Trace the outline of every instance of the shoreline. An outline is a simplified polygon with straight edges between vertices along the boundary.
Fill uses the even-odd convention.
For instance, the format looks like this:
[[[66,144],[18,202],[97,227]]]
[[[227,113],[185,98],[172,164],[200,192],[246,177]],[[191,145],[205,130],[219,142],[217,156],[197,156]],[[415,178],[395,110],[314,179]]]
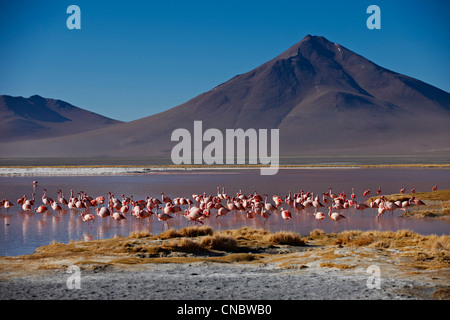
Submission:
[[[219,174],[230,173],[231,171],[250,170],[259,170],[270,166],[250,165],[225,165],[221,166],[211,165],[161,165],[157,166],[153,165],[148,166],[126,165],[81,165],[41,166],[37,165],[35,166],[0,166],[0,177],[9,176],[72,176],[95,175],[123,175],[146,174],[178,174],[203,173],[205,172]],[[362,164],[358,165],[344,164],[322,165],[317,164],[315,165],[280,165],[278,170],[328,170],[351,169],[372,169],[385,168],[408,169],[418,168],[423,169],[450,169],[450,164],[370,164]]]
[[[145,291],[148,299],[203,299],[332,299],[450,299],[450,236],[424,236],[405,230],[395,232],[361,231],[357,230],[326,234],[317,230],[304,237],[288,232],[272,233],[262,230],[247,228],[214,232],[206,227],[189,227],[179,231],[169,230],[155,237],[149,234],[134,234],[126,237],[103,240],[78,241],[65,244],[54,243],[38,248],[33,254],[14,257],[0,257],[1,299],[139,299]],[[81,273],[81,290],[70,290],[66,287],[68,266],[78,266]],[[375,289],[367,285],[373,266],[380,270],[381,288]]]

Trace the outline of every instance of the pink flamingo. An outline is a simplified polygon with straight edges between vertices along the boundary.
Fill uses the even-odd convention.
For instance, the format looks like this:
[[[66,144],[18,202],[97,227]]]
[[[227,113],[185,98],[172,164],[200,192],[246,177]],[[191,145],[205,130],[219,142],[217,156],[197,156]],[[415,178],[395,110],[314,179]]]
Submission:
[[[61,211],[62,209],[62,207],[55,201],[53,201],[51,205],[52,209],[55,211]]]
[[[437,185],[436,185],[432,187],[432,191],[436,191],[437,189]]]
[[[321,219],[322,221],[325,217],[325,215],[321,212],[319,211],[315,213],[315,219],[319,221],[319,225],[321,223]]]
[[[126,220],[126,217],[122,214],[119,212],[115,212],[111,215],[113,219],[120,222],[122,220]]]
[[[111,215],[109,209],[105,207],[100,207],[102,208],[96,208],[97,215],[102,218],[105,218]]]
[[[367,205],[363,203],[359,204],[355,202],[354,206],[356,210],[364,210],[368,208],[368,206]]]
[[[271,211],[267,210],[263,208],[261,211],[261,218],[262,216],[265,220],[264,221],[264,226],[265,224],[268,220],[268,219],[271,215],[272,214]]]
[[[216,219],[220,216],[225,216],[230,210],[228,208],[222,207],[218,209],[218,213],[215,217]]]
[[[37,208],[35,208],[35,211],[39,213],[45,213],[48,209],[46,206],[42,205]]]
[[[168,203],[170,202],[171,204],[172,200],[168,197],[164,196],[164,193],[161,193],[161,197],[163,202]]]
[[[313,201],[312,204],[315,208],[316,213],[318,209],[318,208],[323,207],[325,206],[321,203],[320,203],[318,194]]]
[[[378,207],[378,213],[376,217],[378,221],[379,216],[383,215],[386,209],[384,206],[384,204],[385,203],[381,202]]]
[[[67,199],[65,199],[64,194],[62,191],[63,190],[58,190],[58,202],[62,205],[67,205],[68,203]]]
[[[31,209],[31,205],[28,203],[23,203],[22,208],[23,211],[30,211]]]
[[[333,198],[331,199],[336,199],[338,196],[336,194],[332,193],[332,189],[333,188],[329,187],[329,197]]]
[[[82,220],[86,222],[93,221],[95,220],[95,216],[89,213],[85,214],[81,214]]]
[[[267,202],[268,200],[268,194],[265,194],[265,201],[264,206],[266,210],[266,211],[273,212],[277,211],[277,208],[271,203]]]
[[[414,203],[414,204],[418,206],[425,205],[426,205],[422,200],[416,199],[415,199],[414,195],[411,199]]]
[[[7,208],[7,212],[13,205],[14,207],[14,204],[6,199],[4,199],[4,206],[6,210]]]
[[[345,216],[340,213],[336,212],[332,212],[331,213],[332,209],[330,206],[329,209],[328,216],[333,220],[336,222],[336,226],[337,224],[340,220],[345,218]]]
[[[44,193],[42,197],[42,201],[44,205],[50,205],[53,201],[54,200],[49,197],[47,197],[47,189],[43,189],[44,191]]]
[[[156,209],[156,213],[155,211],[156,216],[159,221],[163,222],[162,228],[164,228],[164,224],[166,224],[168,229],[169,227],[168,220],[173,218],[173,217],[163,212],[159,213],[158,211],[159,207],[157,205]]]
[[[281,215],[284,220],[288,220],[292,219],[291,212],[288,210],[286,210],[282,208],[279,210],[281,211]]]

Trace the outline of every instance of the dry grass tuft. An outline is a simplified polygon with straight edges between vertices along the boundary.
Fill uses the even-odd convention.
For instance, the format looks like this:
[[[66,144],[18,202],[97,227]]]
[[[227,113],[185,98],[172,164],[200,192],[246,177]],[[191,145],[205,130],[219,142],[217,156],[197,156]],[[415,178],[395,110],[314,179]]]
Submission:
[[[139,232],[133,232],[127,237],[129,238],[133,238],[137,239],[142,238],[152,237],[152,234],[150,232],[146,231],[141,231]]]
[[[237,242],[235,238],[231,236],[218,234],[214,234],[213,236],[207,236],[203,238],[202,237],[201,244],[206,248],[210,248],[208,249],[215,250],[233,252],[237,251],[239,247]]]
[[[320,239],[326,236],[326,234],[323,230],[315,229],[309,233],[309,239],[313,240],[318,239]]]
[[[213,235],[213,230],[211,227],[207,226],[203,226],[199,227],[195,226],[196,227],[188,227],[182,228],[178,230],[178,234],[183,237],[197,237],[204,236]]]
[[[163,232],[158,235],[157,236],[158,239],[171,239],[175,238],[180,237],[180,234],[174,229],[172,228]]]
[[[169,251],[174,251],[188,253],[199,253],[207,251],[204,247],[199,241],[193,240],[189,238],[183,238],[180,240],[172,241],[164,246],[165,248],[171,250]]]
[[[330,262],[323,262],[325,263],[320,263],[320,267],[334,268],[338,268],[343,270],[348,269],[350,269],[356,267],[355,265],[339,264],[334,263]]]
[[[248,253],[234,253],[228,255],[224,257],[222,257],[221,261],[224,262],[236,263],[249,262],[256,261],[262,259],[262,256],[260,255]]]
[[[303,240],[299,234],[291,232],[287,232],[281,231],[283,232],[278,232],[274,234],[271,234],[267,235],[267,239],[270,243],[275,244],[282,245],[301,246],[305,246],[306,242]]]
[[[198,237],[202,236],[211,235],[213,234],[213,231],[211,227],[205,226],[200,227],[194,226],[196,227],[186,227],[182,228],[177,231],[176,230],[172,228],[160,234],[155,238],[160,239],[170,239],[182,237]]]

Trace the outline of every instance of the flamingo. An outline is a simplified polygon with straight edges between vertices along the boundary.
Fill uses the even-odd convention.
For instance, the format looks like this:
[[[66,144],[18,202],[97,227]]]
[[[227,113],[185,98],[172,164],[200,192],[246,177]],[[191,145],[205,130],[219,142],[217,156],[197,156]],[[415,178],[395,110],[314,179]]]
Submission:
[[[95,220],[95,216],[89,213],[83,214],[84,213],[80,213],[81,217],[83,221],[88,223],[88,226],[90,221],[94,222]],[[92,229],[92,224],[91,227]]]
[[[93,221],[95,220],[95,216],[89,213],[85,214],[81,214],[82,220],[86,222]]]
[[[336,212],[332,212],[331,213],[332,209],[330,206],[329,209],[328,215],[331,219],[335,221],[336,223],[337,224],[340,220],[345,218],[345,216],[340,213]]]
[[[61,211],[62,209],[62,207],[55,201],[53,201],[51,205],[52,209],[55,211]]]
[[[274,196],[272,197],[274,204],[275,202],[275,207],[277,208],[282,204],[283,200],[281,199],[282,198],[276,195],[272,195]]]
[[[190,221],[195,222],[195,224],[199,223],[203,224],[203,221],[199,220],[204,216],[201,210],[197,207],[196,206],[194,210],[190,209],[192,210],[185,209],[184,212],[183,216]]]
[[[355,199],[356,196],[354,192],[354,188],[352,186],[352,191],[351,198],[354,199]]]
[[[294,201],[294,202],[293,206],[297,213],[305,208],[303,204],[300,202]]]
[[[126,221],[126,217],[122,214],[119,212],[115,212],[111,215],[113,219],[120,222],[120,221],[125,219]]]
[[[271,203],[267,202],[268,200],[268,194],[265,194],[265,201],[264,206],[266,210],[266,211],[273,212],[277,211],[277,208]]]
[[[436,191],[437,189],[437,185],[436,185],[432,187],[432,191]]]
[[[23,204],[26,200],[27,199],[26,195],[23,195],[21,198],[17,199],[17,203],[21,205],[23,205]],[[5,202],[6,198],[5,200],[2,201]]]
[[[28,203],[23,203],[22,208],[23,211],[30,211],[31,209],[31,205]]]
[[[378,213],[376,217],[378,221],[379,216],[383,215],[386,209],[384,206],[384,203],[383,202],[379,204],[378,209]]]
[[[161,197],[163,202],[167,203],[171,203],[173,201],[168,197],[164,196],[164,193],[161,193]]]
[[[226,195],[225,188],[226,187],[223,187],[222,190],[222,198],[224,199],[228,199],[229,197],[227,193]]]
[[[106,218],[106,217],[110,216],[110,210],[106,207],[102,207],[100,208],[96,208],[97,215],[102,218]]]
[[[410,193],[413,194],[415,193],[415,188],[414,188],[410,190]]]
[[[319,211],[315,213],[315,219],[319,221],[319,225],[322,219],[323,220],[325,217],[325,215],[323,214],[324,213]]]
[[[47,206],[43,205],[42,205],[37,208],[35,208],[35,211],[39,213],[44,213],[48,210]]]
[[[53,201],[54,200],[49,197],[47,197],[47,189],[43,189],[44,191],[44,193],[42,197],[42,201],[44,205],[50,205]]]
[[[403,211],[407,212],[407,209],[411,204],[410,205],[411,199],[408,200],[402,201],[401,203],[401,207]]]
[[[292,219],[291,212],[288,210],[286,210],[282,208],[279,210],[281,211],[281,215],[284,220],[287,220]]]
[[[363,196],[369,196],[370,194],[370,189],[368,189],[364,191]]]
[[[156,212],[157,219],[162,222],[163,222],[163,225],[162,225],[164,228],[164,224],[167,224],[168,229],[169,227],[168,220],[173,218],[173,217],[163,212],[161,213]]]
[[[318,209],[318,208],[323,207],[325,206],[321,203],[320,203],[318,194],[313,201],[312,204],[315,208],[316,213]]]
[[[127,203],[126,205],[122,205],[120,209],[120,211],[122,214],[126,214],[129,210],[129,204]]]
[[[401,194],[405,194],[406,188],[401,188],[400,191]]]
[[[360,210],[364,210],[368,208],[369,207],[365,204],[364,203],[360,204],[359,204],[355,202],[354,207],[356,208],[354,209]]]
[[[261,211],[261,218],[262,216],[265,220],[264,221],[264,226],[265,224],[266,223],[268,219],[271,215],[272,214],[271,211],[267,210],[263,208]]]
[[[58,190],[58,202],[62,205],[67,205],[68,203],[69,202],[65,199],[64,194],[62,191],[63,190]]]
[[[414,203],[414,204],[418,206],[422,205],[426,205],[422,200],[416,199],[415,199],[414,195],[411,199]]]
[[[234,204],[235,199],[233,196],[231,203],[229,198],[228,200],[227,198],[227,207],[229,211],[238,211],[238,209],[235,204],[235,202]]]
[[[384,208],[385,206],[386,210],[391,211],[392,214],[397,208],[397,206],[394,202],[390,201],[384,201]]]
[[[218,208],[218,212],[216,216],[215,215],[216,220],[219,216],[225,216],[230,210],[227,208],[223,207],[219,209]]]
[[[377,195],[378,193],[380,195],[382,192],[381,187],[380,185],[377,191]]]
[[[73,209],[77,209],[75,202],[71,201],[69,201],[68,206],[68,208],[72,210]]]
[[[9,210],[10,207],[14,206],[14,204],[6,199],[3,200],[5,209]]]

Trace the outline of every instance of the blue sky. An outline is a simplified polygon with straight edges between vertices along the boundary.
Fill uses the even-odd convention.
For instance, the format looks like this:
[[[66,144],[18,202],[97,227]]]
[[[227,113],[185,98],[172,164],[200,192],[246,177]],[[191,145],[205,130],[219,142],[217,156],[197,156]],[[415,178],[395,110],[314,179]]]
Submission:
[[[0,94],[29,97],[34,94],[66,101],[74,105],[123,121],[130,121],[157,113],[178,105],[228,80],[237,74],[245,73],[280,54],[308,34],[324,36],[331,41],[336,42],[386,68],[421,80],[450,92],[449,0],[410,1],[381,1],[377,0],[333,1],[263,1],[213,1],[95,1],[73,0],[35,1],[0,1]],[[70,30],[66,27],[67,7],[73,3],[81,8],[81,30]],[[370,30],[366,27],[367,7],[374,4],[381,8],[381,30]]]

